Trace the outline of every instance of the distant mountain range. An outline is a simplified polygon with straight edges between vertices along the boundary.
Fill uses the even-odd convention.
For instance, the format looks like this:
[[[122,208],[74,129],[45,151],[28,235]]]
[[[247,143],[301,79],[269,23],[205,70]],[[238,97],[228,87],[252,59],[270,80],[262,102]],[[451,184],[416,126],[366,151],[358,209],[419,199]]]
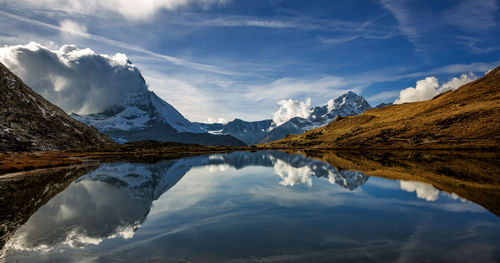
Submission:
[[[110,136],[116,141],[121,143],[131,141],[146,140],[169,141],[185,143],[194,143],[204,145],[219,145],[244,146],[244,143],[230,135],[215,135],[207,133],[183,117],[176,109],[152,92],[147,90],[145,82],[144,83],[144,89],[141,93],[131,94],[124,98],[120,104],[113,105],[104,111],[99,113],[85,115],[71,114],[71,117],[90,126],[94,127],[98,130]]]
[[[19,94],[15,96],[2,96],[2,122],[0,147],[11,150],[20,149],[54,150],[88,146],[112,142],[105,136],[101,135],[98,131],[107,135],[115,141],[120,143],[143,140],[167,141],[185,143],[194,143],[204,145],[217,145],[240,146],[254,144],[265,143],[283,138],[290,134],[300,134],[308,130],[323,126],[329,123],[338,116],[348,116],[357,115],[371,108],[367,101],[362,97],[350,91],[325,105],[312,108],[310,114],[307,118],[295,117],[278,126],[271,119],[251,122],[237,119],[225,124],[219,124],[193,123],[185,118],[172,106],[160,98],[153,92],[148,90],[146,83],[139,70],[130,71],[129,74],[135,74],[138,85],[132,93],[123,95],[119,102],[108,107],[101,112],[83,115],[74,113],[70,115],[75,121],[68,117],[63,111],[46,100],[29,88],[15,75],[2,65],[4,89],[6,94]],[[56,128],[62,131],[62,135],[58,134]],[[55,121],[54,116],[58,117],[60,121]],[[81,122],[91,127],[86,127]]]
[[[73,113],[70,116],[77,120],[95,128],[101,132],[108,135],[117,142],[121,143],[130,141],[147,140],[168,141],[184,143],[194,143],[204,145],[218,145],[243,146],[246,144],[230,135],[221,135],[208,133],[192,123],[188,120],[172,106],[156,95],[155,93],[148,90],[146,83],[140,72],[137,70],[133,72],[140,80],[140,87],[137,87],[138,92],[129,94],[122,98],[121,102],[110,106],[102,112],[84,115],[80,115]]]
[[[469,149],[498,149],[500,141],[500,66],[479,79],[462,86],[455,90],[446,92],[436,96],[431,100],[393,105],[372,109],[356,116],[337,119],[326,126],[308,131],[303,134],[291,136],[265,145],[266,147],[277,148],[297,147],[302,149],[307,147],[381,149],[385,148],[396,149],[448,149],[452,148]]]
[[[60,108],[52,104],[23,83],[24,82],[2,64],[0,64],[0,151],[27,151],[31,150],[42,151],[61,150],[96,146],[113,142],[110,138],[105,135],[100,133],[95,129],[87,126],[71,118]]]
[[[248,144],[255,144],[264,143],[280,139],[290,134],[301,134],[307,130],[317,128],[325,125],[331,122],[338,116],[351,116],[360,114],[372,107],[369,104],[363,97],[358,95],[351,91],[335,99],[332,103],[322,106],[318,106],[313,108],[311,113],[308,118],[295,117],[278,126],[270,119],[259,121],[249,122],[238,119],[232,121],[225,124],[216,123],[212,124],[200,123],[195,123],[200,129],[213,134],[222,134],[231,135]]]

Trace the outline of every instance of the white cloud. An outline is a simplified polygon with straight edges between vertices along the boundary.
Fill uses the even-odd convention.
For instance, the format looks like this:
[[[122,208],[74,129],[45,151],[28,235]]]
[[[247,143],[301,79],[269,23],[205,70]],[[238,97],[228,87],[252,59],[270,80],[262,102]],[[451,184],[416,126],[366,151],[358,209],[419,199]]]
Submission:
[[[290,100],[286,100],[283,98],[302,98],[309,97],[321,103],[326,103],[326,99],[335,98],[351,90],[358,93],[367,85],[364,83],[359,83],[357,79],[346,79],[342,77],[334,76],[328,76],[319,78],[297,78],[283,77],[270,82],[258,85],[243,85],[237,86],[238,89],[245,90],[244,96],[255,111],[255,102],[269,108],[275,105],[277,101],[280,106],[283,102],[287,106],[298,105],[300,109],[300,103],[294,103]],[[287,111],[286,108],[280,107],[280,111],[293,113],[294,111]],[[307,110],[298,110],[298,112],[303,112]],[[292,118],[301,115],[296,115],[291,117]],[[302,116],[309,116],[303,113]],[[278,115],[283,117],[283,114]]]
[[[73,29],[72,34],[94,41],[102,43],[106,45],[112,46],[127,50],[141,53],[157,59],[163,60],[178,66],[180,66],[195,70],[210,72],[212,73],[229,75],[234,73],[217,67],[212,65],[198,63],[162,54],[148,50],[138,46],[123,42],[114,40],[106,37],[89,33],[78,33]],[[10,19],[27,23],[36,27],[46,28],[59,31],[64,34],[72,33],[65,30],[69,29],[63,27],[47,23],[41,21],[12,14],[0,10],[0,15]],[[19,43],[21,38],[13,38],[17,40],[13,43]],[[33,35],[27,39],[32,39],[40,36]],[[49,43],[53,43],[50,40]]]
[[[441,85],[439,89],[439,93],[442,93],[450,90],[454,90],[468,83],[477,79],[476,75],[472,73],[467,73],[469,74],[463,74],[459,76],[461,77],[455,77],[453,78],[449,81]]]
[[[301,183],[305,184],[310,187],[312,186],[312,177],[314,174],[313,170],[308,166],[304,166],[296,168],[292,166],[284,161],[277,159],[273,167],[275,172],[281,179],[280,184],[284,186],[294,186]]]
[[[426,77],[425,79],[417,81],[416,86],[414,87],[409,87],[400,91],[399,97],[393,103],[398,104],[409,102],[414,102],[427,100],[431,99],[435,96],[442,93],[450,90],[454,90],[478,78],[472,73],[467,74],[463,74],[459,77],[455,77],[440,86],[437,77]]]
[[[389,11],[391,12],[398,22],[399,28],[407,37],[409,42],[413,44],[418,51],[422,51],[423,47],[419,40],[421,32],[417,26],[422,17],[420,17],[417,19],[413,13],[413,9],[408,6],[408,2],[406,1],[384,0],[380,0],[380,4]]]
[[[280,107],[273,115],[273,122],[278,126],[282,124],[295,117],[300,117],[305,118],[309,117],[310,113],[312,112],[311,105],[311,100],[312,99],[308,98],[303,102],[290,99],[286,100],[282,100],[277,103]]]
[[[0,61],[21,78],[27,85],[53,103],[60,107],[67,112],[86,113],[92,113],[99,112],[118,102],[128,93],[133,93],[147,90],[147,87],[138,69],[128,61],[126,55],[118,54],[111,56],[97,54],[89,49],[81,49],[71,45],[66,45],[57,50],[53,50],[33,42],[26,45],[0,47]]]
[[[150,89],[178,109],[184,116],[193,121],[206,122],[209,117],[211,122],[219,119],[230,120],[236,118],[252,121],[261,120],[267,118],[272,118],[272,114],[276,109],[276,103],[287,98],[300,98],[311,97],[311,101],[317,101],[321,103],[326,103],[326,98],[335,98],[350,90],[360,92],[362,88],[347,88],[352,86],[339,77],[331,76],[314,79],[310,78],[281,78],[260,84],[252,84],[253,80],[244,80],[228,76],[216,75],[210,75],[202,73],[190,73],[180,72],[174,68],[168,68],[168,75],[160,72],[166,68],[141,67],[141,71],[146,79]],[[133,61],[142,64],[147,63],[139,60]]]
[[[426,77],[425,79],[417,81],[416,86],[414,87],[409,87],[405,89],[400,91],[400,95],[398,99],[394,103],[398,104],[402,103],[409,102],[421,101],[430,99],[436,95],[437,95],[439,85],[437,77]]]
[[[63,31],[68,33],[80,35],[84,35],[87,34],[87,29],[85,25],[77,23],[77,22],[71,20],[65,19],[66,20],[61,20],[59,23],[62,30]]]
[[[429,184],[419,182],[409,181],[405,181],[401,180],[400,182],[400,186],[402,190],[409,192],[415,192],[417,193],[417,197],[423,199],[427,201],[435,201],[437,200],[439,195],[439,191],[431,185]]]
[[[75,0],[6,0],[6,3],[15,6],[22,6],[30,8],[48,8],[52,10],[86,14],[90,15],[109,12],[118,14],[129,20],[140,20],[149,19],[161,10],[176,10],[183,7],[190,6],[195,6],[207,9],[214,5],[222,5],[230,1],[228,0],[144,0],[140,1],[130,0],[105,0],[97,1]]]

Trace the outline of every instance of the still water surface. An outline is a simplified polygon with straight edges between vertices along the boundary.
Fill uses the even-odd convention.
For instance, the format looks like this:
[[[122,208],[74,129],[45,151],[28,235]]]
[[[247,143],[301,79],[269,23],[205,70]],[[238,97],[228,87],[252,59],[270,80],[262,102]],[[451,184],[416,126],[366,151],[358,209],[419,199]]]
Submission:
[[[369,177],[359,171],[345,170],[341,171],[327,163],[307,158],[302,155],[270,151],[207,155],[147,164],[121,162],[101,165],[95,170],[79,178],[34,213],[6,244],[5,262],[424,262],[500,262],[500,219],[482,207],[451,193],[441,192],[431,185],[418,182]]]

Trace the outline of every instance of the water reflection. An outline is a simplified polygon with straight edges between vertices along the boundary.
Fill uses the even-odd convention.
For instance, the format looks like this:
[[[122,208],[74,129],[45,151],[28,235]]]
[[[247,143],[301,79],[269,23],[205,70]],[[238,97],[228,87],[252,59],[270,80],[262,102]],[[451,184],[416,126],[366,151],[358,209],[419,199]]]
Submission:
[[[98,245],[105,239],[120,237],[127,239],[132,237],[134,233],[144,221],[149,213],[152,203],[172,187],[189,171],[193,168],[207,168],[209,172],[225,171],[229,167],[240,169],[251,166],[273,167],[274,171],[281,179],[280,184],[284,186],[292,186],[303,183],[311,188],[313,176],[326,178],[332,184],[337,184],[352,191],[365,183],[368,177],[361,172],[353,171],[339,171],[334,167],[321,161],[309,159],[301,155],[288,154],[277,151],[265,151],[263,152],[235,152],[227,154],[208,155],[181,159],[174,161],[163,161],[153,164],[121,163],[103,164],[96,170],[78,179],[64,191],[35,213],[19,232],[11,246],[17,250],[32,250],[46,252],[61,244],[74,248],[82,248],[89,244]]]
[[[328,163],[301,155],[274,151],[262,151],[207,155],[147,164],[120,162],[102,165],[77,180],[33,214],[8,243],[6,259],[18,262],[140,262],[161,261],[186,262],[256,261],[289,262],[344,260],[357,261],[398,261],[407,262],[437,259],[444,262],[439,253],[443,247],[454,253],[463,253],[465,246],[470,254],[459,257],[449,255],[449,259],[468,262],[479,252],[481,261],[495,260],[499,258],[500,221],[476,204],[457,199],[457,195],[444,193],[429,184],[405,180],[370,179],[362,172],[337,168]],[[421,256],[411,258],[415,251],[426,251]]]
[[[439,195],[439,191],[431,185],[429,184],[418,182],[401,180],[400,185],[401,189],[410,192],[416,192],[418,198],[420,198],[429,201],[435,201],[437,200]]]

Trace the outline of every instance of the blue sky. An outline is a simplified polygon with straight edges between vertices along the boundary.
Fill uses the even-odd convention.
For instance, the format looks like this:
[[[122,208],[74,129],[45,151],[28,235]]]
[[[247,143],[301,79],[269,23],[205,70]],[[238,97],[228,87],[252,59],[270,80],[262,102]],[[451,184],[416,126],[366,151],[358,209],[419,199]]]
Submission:
[[[192,121],[205,121],[218,118],[255,120],[270,118],[277,109],[277,102],[284,99],[304,100],[311,97],[312,105],[321,105],[351,89],[369,100],[372,107],[381,102],[393,102],[399,95],[400,90],[415,86],[417,81],[433,76],[442,84],[462,74],[472,72],[478,77],[500,64],[500,2],[493,0],[408,1],[383,0],[363,1],[277,1],[207,0],[86,1],[74,0],[1,0],[0,5],[0,45],[19,45],[34,41],[54,50],[65,44],[72,44],[104,54],[125,53],[143,74],[150,88]]]

